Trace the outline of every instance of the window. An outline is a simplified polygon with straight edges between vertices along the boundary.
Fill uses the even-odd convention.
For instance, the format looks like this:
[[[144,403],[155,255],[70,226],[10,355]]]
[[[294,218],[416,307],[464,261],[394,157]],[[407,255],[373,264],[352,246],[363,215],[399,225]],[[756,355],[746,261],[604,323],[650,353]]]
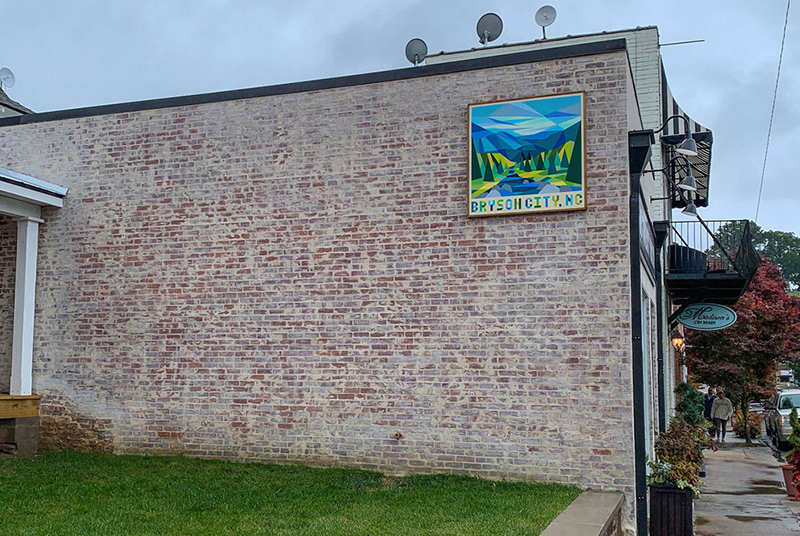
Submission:
[[[800,407],[800,394],[795,394],[791,395],[781,396],[779,404],[779,409],[791,409],[794,407]]]

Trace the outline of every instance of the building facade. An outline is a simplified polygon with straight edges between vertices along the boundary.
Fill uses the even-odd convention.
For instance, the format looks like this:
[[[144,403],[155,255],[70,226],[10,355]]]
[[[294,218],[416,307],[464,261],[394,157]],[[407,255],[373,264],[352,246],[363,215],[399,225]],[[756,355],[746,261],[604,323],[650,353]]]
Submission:
[[[638,507],[641,521],[643,470],[661,414],[672,411],[663,398],[659,407],[659,374],[673,378],[663,358],[666,297],[657,289],[660,272],[650,265],[641,237],[654,229],[648,193],[661,188],[652,173],[642,173],[647,159],[632,154],[630,132],[654,127],[643,123],[627,38],[601,38],[394,71],[255,89],[24,116],[0,121],[0,166],[64,187],[63,207],[43,208],[39,233],[31,393],[14,392],[11,359],[0,360],[0,392],[40,395],[40,445],[131,453],[172,453],[228,459],[350,465],[392,473],[445,472],[557,482],[625,492],[630,524]],[[579,93],[585,101],[585,210],[476,218],[467,216],[469,105]],[[7,216],[0,229],[6,255],[0,259],[0,313],[13,315],[17,222]],[[0,340],[9,355],[13,334],[9,322]]]

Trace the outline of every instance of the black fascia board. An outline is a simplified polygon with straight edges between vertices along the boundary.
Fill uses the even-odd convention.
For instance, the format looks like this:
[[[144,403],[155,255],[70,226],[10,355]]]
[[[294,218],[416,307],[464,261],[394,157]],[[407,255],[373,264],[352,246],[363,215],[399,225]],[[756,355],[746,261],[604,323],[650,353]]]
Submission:
[[[652,144],[655,143],[655,138],[652,130],[646,130],[642,131],[631,131],[628,133],[629,139],[629,172],[632,174],[643,174],[644,168],[650,161]]]
[[[45,194],[56,198],[63,199],[66,195],[58,193],[31,184],[18,181],[8,177],[0,176],[0,181],[5,183],[10,184],[33,191]]]
[[[6,102],[0,102],[0,106],[13,110],[13,111],[23,115],[28,115],[36,113],[32,111],[21,105],[15,104],[10,104]]]
[[[561,47],[507,54],[429,65],[354,75],[260,87],[115,104],[37,113],[0,119],[0,127],[122,113],[143,111],[220,102],[315,91],[433,76],[475,70],[591,55],[626,50],[626,39],[616,39]]]

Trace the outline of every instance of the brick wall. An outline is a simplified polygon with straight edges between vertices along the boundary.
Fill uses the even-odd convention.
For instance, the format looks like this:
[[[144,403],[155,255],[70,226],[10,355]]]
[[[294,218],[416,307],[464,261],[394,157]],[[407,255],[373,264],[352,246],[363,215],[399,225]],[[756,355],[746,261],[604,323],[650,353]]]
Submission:
[[[300,460],[311,463],[356,465],[395,473],[445,471],[546,480],[631,492],[633,483],[627,187],[627,57],[614,53],[272,97],[38,123],[0,129],[2,166],[71,188],[62,210],[46,212],[40,243],[34,386],[43,398],[43,436],[76,438],[54,444],[123,452],[169,452],[252,460]],[[588,210],[581,212],[467,219],[467,104],[572,91],[586,91]]]
[[[6,217],[0,216],[0,257],[0,394],[8,394],[10,390],[11,358],[13,330],[13,320],[16,252],[16,224]]]

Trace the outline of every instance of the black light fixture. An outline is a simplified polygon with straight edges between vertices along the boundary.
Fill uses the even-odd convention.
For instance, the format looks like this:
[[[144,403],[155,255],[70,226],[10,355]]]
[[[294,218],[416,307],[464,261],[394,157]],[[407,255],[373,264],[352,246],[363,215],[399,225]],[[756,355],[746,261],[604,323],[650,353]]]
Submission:
[[[680,144],[676,149],[676,152],[688,156],[698,156],[697,146],[695,141],[687,130],[686,137]]]
[[[674,349],[682,354],[685,350],[686,346],[685,340],[683,336],[679,331],[675,331],[671,338],[671,342]]]
[[[677,114],[668,118],[660,128],[653,131],[654,134],[663,131],[668,125],[671,120],[676,119],[680,119],[684,121],[685,125],[685,137],[675,150],[678,153],[685,156],[697,156],[698,154],[696,143],[692,136],[689,120],[685,115]]]
[[[653,172],[651,173],[661,172],[665,174],[668,178],[672,179],[672,176],[666,173],[673,165],[675,163],[679,161],[685,164],[686,168],[686,176],[678,183],[674,185],[678,189],[689,192],[693,192],[697,190],[697,183],[695,178],[693,175],[693,169],[691,163],[687,157],[679,154],[671,158],[667,165],[662,168],[654,170],[648,170],[645,172]]]
[[[688,167],[688,173],[686,177],[677,185],[677,188],[687,191],[693,192],[697,190],[697,185],[695,177],[692,174],[692,170],[690,165],[686,167]]]
[[[685,155],[679,154],[672,158],[664,168],[656,170],[652,170],[652,172],[661,172],[665,174],[669,180],[670,192],[677,192],[680,197],[686,202],[686,206],[681,212],[685,215],[694,217],[698,217],[697,208],[694,202],[694,194],[697,189],[697,184],[690,161]],[[678,161],[682,162],[686,165],[687,173],[685,177],[679,182],[666,172]],[[671,199],[672,197],[661,198],[651,197],[651,201]]]
[[[683,214],[689,216],[695,217],[699,217],[696,206],[693,199],[690,198],[689,202],[681,212]]]
[[[655,134],[661,132],[668,126],[670,121],[677,119],[684,122],[685,130],[684,139],[674,148],[675,154],[664,168],[651,172],[662,172],[667,174],[670,197],[650,197],[651,201],[674,199],[676,194],[685,204],[681,214],[699,218],[695,201],[695,193],[698,187],[693,172],[692,165],[688,157],[698,155],[697,144],[693,137],[690,121],[687,117],[681,114],[676,114],[667,118],[661,127],[656,130],[649,130],[633,131],[629,133],[630,150],[635,151],[638,161],[632,157],[631,164],[631,169],[640,170],[648,160],[650,155],[649,146],[655,142]],[[684,162],[687,172],[683,179],[679,179],[666,171],[677,161]]]

